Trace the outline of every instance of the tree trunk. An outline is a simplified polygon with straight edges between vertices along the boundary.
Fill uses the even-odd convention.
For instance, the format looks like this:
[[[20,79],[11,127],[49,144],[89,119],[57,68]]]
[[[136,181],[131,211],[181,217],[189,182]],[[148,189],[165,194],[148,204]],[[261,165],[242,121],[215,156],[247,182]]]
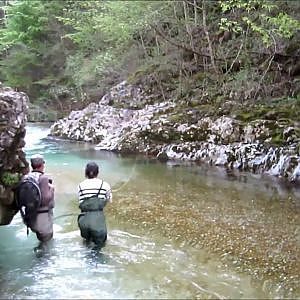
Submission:
[[[165,95],[161,81],[158,76],[157,72],[153,72],[153,77],[154,75],[155,80],[157,83],[161,92],[162,96],[165,102],[166,100],[166,99]],[[149,56],[146,48],[144,42],[143,38],[141,33],[139,33],[140,38],[143,50],[145,54],[145,57],[148,58]],[[159,46],[156,38],[157,46],[158,48]],[[157,39],[157,36],[156,37]]]
[[[207,16],[206,9],[206,0],[202,0],[202,16],[203,28],[207,39],[208,45],[209,55],[210,53],[211,64],[213,69],[216,73],[218,72],[215,62],[215,60],[212,45],[212,44],[209,33],[206,20],[206,14]]]
[[[197,54],[195,52],[194,40],[193,39],[192,31],[189,18],[188,7],[186,1],[184,1],[183,4],[184,13],[185,19],[185,23],[186,31],[189,37],[190,42],[190,46],[193,52],[194,52],[194,57],[196,63],[198,59],[197,57]],[[196,9],[196,7],[194,7],[194,12]]]

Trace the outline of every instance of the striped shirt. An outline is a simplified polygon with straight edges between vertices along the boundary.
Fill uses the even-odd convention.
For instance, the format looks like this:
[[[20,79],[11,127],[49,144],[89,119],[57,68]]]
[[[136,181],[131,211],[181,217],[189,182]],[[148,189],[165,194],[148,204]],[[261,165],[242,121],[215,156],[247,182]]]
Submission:
[[[98,178],[92,178],[90,179],[86,179],[79,184],[78,187],[78,196],[79,202],[82,202],[85,198],[89,198],[93,196],[97,196],[102,199],[106,199],[107,201],[112,202],[112,194],[110,185],[106,182]]]

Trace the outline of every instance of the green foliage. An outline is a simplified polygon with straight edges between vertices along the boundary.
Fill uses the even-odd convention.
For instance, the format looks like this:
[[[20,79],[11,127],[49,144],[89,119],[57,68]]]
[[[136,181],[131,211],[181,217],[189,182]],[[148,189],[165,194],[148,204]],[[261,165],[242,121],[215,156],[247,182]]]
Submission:
[[[116,68],[121,65],[123,54],[134,41],[134,34],[148,25],[161,8],[156,1],[67,1],[63,16],[56,18],[72,29],[64,37],[72,40],[78,47],[76,53],[71,55],[67,58],[66,75],[72,77],[76,86],[80,87],[90,83],[94,79],[103,77],[106,69],[111,67]]]
[[[209,89],[209,71],[212,64],[212,58],[215,58],[216,69],[225,71],[229,79],[221,88],[225,95],[230,89],[230,98],[250,99],[269,77],[263,72],[263,68],[272,68],[271,62],[263,65],[264,56],[254,61],[255,53],[264,54],[269,52],[265,48],[273,42],[279,44],[279,38],[295,38],[295,54],[298,48],[298,41],[294,34],[299,30],[299,22],[291,17],[286,10],[279,11],[275,1],[261,0],[246,0],[210,1],[206,0],[184,1],[110,1],[78,0],[8,0],[10,5],[4,8],[6,18],[1,20],[0,29],[0,80],[11,86],[24,90],[29,94],[32,103],[57,106],[61,111],[77,100],[83,105],[88,99],[90,91],[94,89],[97,97],[113,84],[128,77],[134,82],[142,82],[148,89],[152,88],[166,98],[173,92],[180,97],[190,98],[196,89],[205,90],[205,97],[212,94]],[[219,37],[219,28],[223,31],[235,32],[226,40]],[[205,70],[205,79],[195,82],[194,74],[202,74]],[[206,24],[204,27],[202,4],[205,4]],[[255,63],[260,64],[252,68]]]
[[[9,186],[10,187],[14,186],[18,183],[20,179],[20,175],[17,173],[12,173],[8,171],[5,171],[1,176],[1,181],[5,186]]]
[[[118,67],[117,55],[112,51],[105,51],[88,56],[90,57],[85,57],[84,54],[79,51],[73,55],[70,55],[67,59],[66,67],[65,71],[65,75],[73,79],[73,84],[78,88],[82,87],[82,86],[94,83],[95,84],[95,80],[100,77],[103,76],[103,72],[107,69],[109,65],[113,65],[114,67]]]
[[[110,47],[122,46],[123,47],[131,40],[134,33],[138,30],[142,30],[157,12],[157,2],[153,1],[67,1],[67,5],[64,9],[64,16],[56,17],[61,21],[72,28],[71,32],[65,35],[78,44],[80,48],[97,50]],[[90,38],[95,36],[97,40]]]
[[[0,71],[1,77],[4,81],[6,83],[12,86],[20,88],[27,91],[29,86],[31,85],[37,72],[33,72],[41,67],[41,62],[38,57],[34,51],[23,44],[19,44],[14,46],[6,57],[6,58],[0,61],[1,70]]]
[[[241,0],[229,0],[227,1],[219,1],[222,13],[231,14],[230,18],[225,17],[221,18],[219,25],[220,29],[224,31],[226,30],[238,33],[243,32],[243,28],[248,28],[257,33],[261,38],[264,44],[268,46],[271,44],[274,39],[273,34],[283,38],[291,38],[296,32],[300,30],[300,22],[289,15],[281,12],[277,12],[278,8],[275,1],[261,0],[251,0],[247,1]],[[231,19],[234,14],[236,19],[235,21]]]
[[[221,9],[222,9],[222,13],[225,13],[232,10],[237,9],[242,9],[248,12],[255,10],[259,7],[263,8],[264,9],[270,10],[276,7],[273,3],[267,0],[246,0],[248,1],[242,0],[228,0],[226,1],[219,1]]]
[[[219,28],[223,31],[231,31],[237,33],[242,32],[242,28],[238,22],[236,21],[229,20],[226,18],[221,18],[220,22],[219,23]]]
[[[0,31],[0,51],[2,50],[0,61],[1,68],[0,73],[0,80],[11,86],[27,92],[33,102],[37,98],[42,94],[47,87],[46,82],[52,83],[47,79],[52,78],[58,78],[57,73],[60,68],[57,64],[63,50],[53,54],[53,49],[60,48],[53,45],[60,45],[60,38],[57,32],[59,32],[61,27],[55,21],[54,15],[59,15],[62,9],[63,2],[55,0],[20,0],[16,1],[9,1],[9,5],[4,8],[6,19],[4,26]]]
[[[295,32],[299,31],[300,29],[300,23],[299,21],[292,18],[288,15],[285,13],[280,12],[276,17],[266,17],[269,23],[274,25],[275,27],[275,31],[280,35],[287,38],[291,38]]]
[[[13,1],[11,5],[7,6],[5,10],[7,19],[5,28],[1,29],[0,34],[0,47],[3,49],[7,49],[15,44],[22,43],[27,45],[34,46],[34,42],[38,40],[42,40],[45,35],[45,30],[48,19],[45,15],[44,7],[41,0],[23,0],[21,1]]]

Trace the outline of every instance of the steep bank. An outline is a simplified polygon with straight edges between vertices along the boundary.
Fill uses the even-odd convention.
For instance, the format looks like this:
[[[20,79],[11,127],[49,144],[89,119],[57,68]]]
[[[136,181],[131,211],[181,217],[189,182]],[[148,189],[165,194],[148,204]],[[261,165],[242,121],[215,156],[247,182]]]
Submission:
[[[205,161],[211,164],[223,166],[227,168],[285,177],[290,181],[299,183],[300,175],[300,157],[299,153],[300,129],[299,122],[291,118],[279,118],[278,109],[273,115],[271,111],[261,113],[261,117],[240,119],[225,115],[199,115],[202,111],[193,107],[184,107],[170,100],[162,102],[154,102],[155,95],[145,91],[141,85],[134,85],[123,82],[113,88],[97,103],[93,103],[81,111],[73,111],[68,117],[58,120],[51,128],[51,134],[58,137],[95,143],[96,148],[124,153],[140,153],[153,156],[163,160],[173,159],[178,160]]]
[[[13,188],[17,184],[22,173],[28,168],[28,164],[25,158],[25,155],[22,149],[25,144],[24,139],[26,131],[25,129],[28,99],[27,95],[16,91],[8,87],[4,87],[0,86],[0,108],[1,112],[0,117],[0,225],[4,225],[9,224],[16,212],[12,204],[14,200]]]

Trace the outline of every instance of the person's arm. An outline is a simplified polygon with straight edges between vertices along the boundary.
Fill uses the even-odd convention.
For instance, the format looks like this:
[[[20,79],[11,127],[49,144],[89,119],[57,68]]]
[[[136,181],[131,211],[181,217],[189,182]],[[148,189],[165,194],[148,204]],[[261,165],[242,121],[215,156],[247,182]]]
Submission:
[[[49,208],[53,208],[54,206],[54,187],[53,185],[49,183],[49,179],[47,176],[43,175],[41,175],[39,180],[39,184],[41,192],[42,198],[42,206],[48,206]]]
[[[103,183],[103,188],[107,189],[106,190],[106,194],[105,197],[107,201],[111,203],[112,201],[112,191],[110,185],[106,182]]]
[[[112,201],[112,193],[111,189],[106,192],[106,197],[107,201],[111,203]]]
[[[80,187],[80,183],[77,187],[77,196],[78,200],[79,200],[81,188]]]

